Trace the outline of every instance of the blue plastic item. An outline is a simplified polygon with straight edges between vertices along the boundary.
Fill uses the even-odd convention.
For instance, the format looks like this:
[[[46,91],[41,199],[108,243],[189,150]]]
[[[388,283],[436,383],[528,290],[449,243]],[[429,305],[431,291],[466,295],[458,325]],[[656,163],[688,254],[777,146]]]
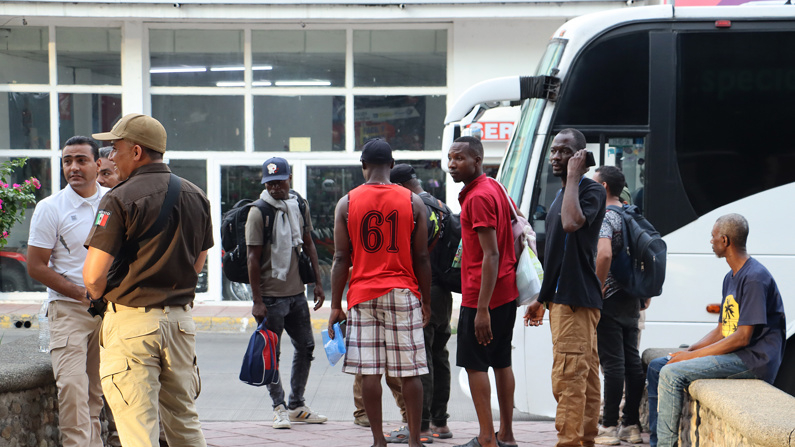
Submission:
[[[334,339],[330,339],[327,329],[321,331],[325,351],[331,366],[333,366],[341,359],[346,352],[344,337],[341,330],[339,323],[335,323],[333,326],[335,336]]]

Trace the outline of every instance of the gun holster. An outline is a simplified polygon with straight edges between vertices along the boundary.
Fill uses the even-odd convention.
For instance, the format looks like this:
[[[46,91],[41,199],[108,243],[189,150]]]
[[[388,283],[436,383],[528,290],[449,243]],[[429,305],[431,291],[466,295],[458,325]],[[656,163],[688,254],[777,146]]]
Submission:
[[[90,300],[89,308],[88,309],[88,313],[93,317],[98,316],[103,319],[107,306],[107,301],[103,298],[98,299],[94,299]]]

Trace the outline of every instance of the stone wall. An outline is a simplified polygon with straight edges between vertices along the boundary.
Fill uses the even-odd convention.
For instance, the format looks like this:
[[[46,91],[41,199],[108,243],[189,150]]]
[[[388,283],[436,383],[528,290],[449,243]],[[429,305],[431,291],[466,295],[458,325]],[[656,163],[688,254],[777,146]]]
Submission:
[[[38,339],[36,335],[0,345],[0,447],[54,447],[59,445],[59,438],[57,404],[57,390],[54,379],[49,354],[38,352]]]
[[[708,407],[701,405],[699,401],[687,399],[687,417],[680,422],[680,447],[691,446],[749,447],[760,445],[751,441],[735,427],[722,418]]]
[[[685,393],[679,430],[679,447],[729,447],[762,446],[778,447],[785,446],[795,447],[795,398],[784,392],[760,380],[745,380],[712,379],[694,381]],[[642,360],[645,368],[651,360],[675,349],[649,349],[644,351]],[[645,392],[641,412],[641,421],[645,430],[648,430],[648,414],[646,394]]]
[[[58,439],[59,435],[57,411],[57,390],[54,382],[48,385],[20,391],[9,391],[0,393],[0,447],[55,447],[60,445]]]
[[[768,447],[795,446],[795,398],[761,380],[708,379],[695,381],[689,386],[683,417],[680,423],[680,446],[719,447],[744,447],[749,446]]]

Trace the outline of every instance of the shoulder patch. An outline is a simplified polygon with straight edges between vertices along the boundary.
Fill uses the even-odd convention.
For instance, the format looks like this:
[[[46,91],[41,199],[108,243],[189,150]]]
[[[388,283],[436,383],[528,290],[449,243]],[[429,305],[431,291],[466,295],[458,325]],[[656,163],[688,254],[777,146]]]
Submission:
[[[93,225],[97,226],[104,227],[112,213],[111,211],[101,210],[99,210],[96,217],[95,224]]]

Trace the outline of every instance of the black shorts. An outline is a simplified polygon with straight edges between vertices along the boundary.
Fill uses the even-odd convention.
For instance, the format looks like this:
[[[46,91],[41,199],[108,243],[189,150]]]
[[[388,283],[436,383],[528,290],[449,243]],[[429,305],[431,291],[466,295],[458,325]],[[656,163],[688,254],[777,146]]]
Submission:
[[[511,367],[512,341],[512,336],[516,315],[517,308],[515,300],[490,310],[491,328],[493,338],[491,342],[485,346],[478,343],[475,335],[474,324],[474,319],[477,312],[476,308],[461,307],[458,323],[457,334],[457,346],[456,365],[468,369],[486,372],[490,366],[495,369]]]

